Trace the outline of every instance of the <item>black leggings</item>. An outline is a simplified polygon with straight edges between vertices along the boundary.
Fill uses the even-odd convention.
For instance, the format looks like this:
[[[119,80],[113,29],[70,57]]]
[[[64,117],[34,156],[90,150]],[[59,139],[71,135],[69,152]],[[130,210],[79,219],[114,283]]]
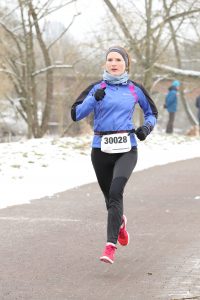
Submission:
[[[91,154],[92,163],[96,174],[99,185],[104,195],[107,209],[108,210],[107,233],[107,242],[110,242],[116,244],[117,242],[119,232],[122,221],[123,211],[123,196],[124,188],[137,162],[137,148],[133,148],[128,152],[124,153],[110,154],[102,152],[100,148],[93,148]]]

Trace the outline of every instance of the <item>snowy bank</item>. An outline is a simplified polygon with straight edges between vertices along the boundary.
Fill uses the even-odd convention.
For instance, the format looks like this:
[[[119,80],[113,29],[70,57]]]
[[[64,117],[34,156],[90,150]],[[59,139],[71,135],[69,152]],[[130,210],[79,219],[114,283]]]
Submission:
[[[0,144],[0,179],[1,183],[0,198],[0,208],[4,208],[8,206],[27,203],[31,200],[53,195],[74,187],[96,181],[90,158],[92,135],[74,138],[69,137],[57,139],[52,138],[36,139],[18,142]],[[158,165],[161,165],[176,161],[188,159],[196,157],[200,157],[200,138],[196,137],[194,138],[173,134],[174,135],[158,134],[153,132],[144,142],[138,142],[139,155],[137,165],[134,172]]]

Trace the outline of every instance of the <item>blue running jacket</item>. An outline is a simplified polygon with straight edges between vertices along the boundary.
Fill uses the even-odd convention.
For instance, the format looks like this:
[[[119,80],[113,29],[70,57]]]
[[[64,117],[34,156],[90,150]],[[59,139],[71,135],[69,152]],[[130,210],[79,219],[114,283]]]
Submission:
[[[103,81],[99,81],[90,85],[81,93],[72,106],[71,111],[71,116],[73,121],[78,121],[86,117],[92,112],[94,113],[94,135],[92,143],[92,148],[101,148],[101,136],[95,134],[95,132],[130,131],[134,129],[133,114],[135,109],[135,105],[139,104],[144,114],[144,124],[148,127],[150,132],[155,126],[158,114],[157,108],[145,89],[140,85],[133,81],[129,80],[127,85],[113,85],[106,83]],[[106,94],[102,100],[96,101],[94,94],[96,90],[101,88],[104,83]],[[131,142],[132,146],[137,146],[137,142],[134,133],[131,133]]]

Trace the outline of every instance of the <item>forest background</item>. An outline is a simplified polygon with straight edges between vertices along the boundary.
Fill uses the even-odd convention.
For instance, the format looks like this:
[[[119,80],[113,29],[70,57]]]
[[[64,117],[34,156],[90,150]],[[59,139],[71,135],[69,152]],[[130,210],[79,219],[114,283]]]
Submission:
[[[91,83],[101,79],[102,75],[106,49],[112,45],[120,45],[125,47],[132,57],[131,66],[131,79],[143,84],[152,96],[159,110],[159,116],[157,130],[164,133],[168,115],[163,106],[165,96],[172,80],[180,80],[179,108],[175,124],[175,131],[184,135],[193,126],[197,125],[195,99],[200,93],[200,4],[199,0],[98,0],[94,1],[84,0],[2,0],[0,6],[0,142],[15,141],[22,137],[31,138],[40,138],[47,135],[66,136],[91,132],[92,116],[78,123],[72,123],[70,116],[70,109],[77,96]],[[141,111],[138,107],[135,122],[137,127],[142,121]]]

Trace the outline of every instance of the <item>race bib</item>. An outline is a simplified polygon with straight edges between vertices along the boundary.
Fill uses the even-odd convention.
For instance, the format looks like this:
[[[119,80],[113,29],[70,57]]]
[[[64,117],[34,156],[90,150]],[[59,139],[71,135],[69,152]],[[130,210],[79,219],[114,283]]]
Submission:
[[[129,133],[115,133],[117,134],[104,135],[102,136],[101,143],[101,151],[108,153],[120,153],[127,152],[131,150],[131,146],[130,135],[127,134]]]

